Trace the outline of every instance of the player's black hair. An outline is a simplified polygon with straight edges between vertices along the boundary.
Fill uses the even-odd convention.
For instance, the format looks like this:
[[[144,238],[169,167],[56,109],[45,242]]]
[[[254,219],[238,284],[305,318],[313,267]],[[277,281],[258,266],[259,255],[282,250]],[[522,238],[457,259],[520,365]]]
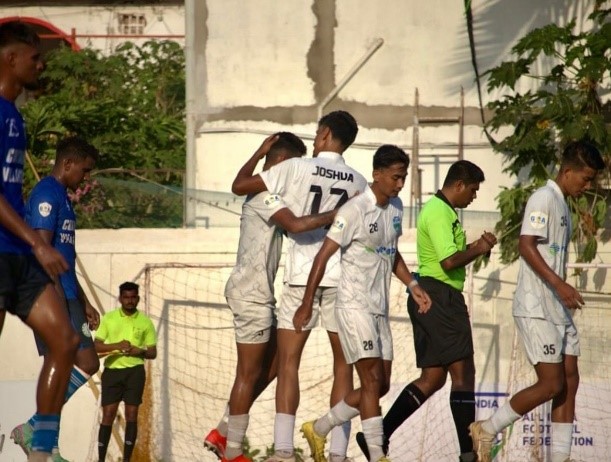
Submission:
[[[449,169],[443,184],[444,187],[450,186],[458,181],[462,181],[465,185],[469,185],[485,181],[485,177],[483,172],[480,167],[469,161],[465,160],[461,160],[452,164]]]
[[[279,132],[275,134],[279,137],[278,138],[271,147],[267,155],[268,159],[272,158],[282,152],[286,153],[290,157],[300,157],[306,155],[307,149],[303,141],[296,135],[290,132]]]
[[[91,157],[94,161],[97,161],[99,157],[99,151],[92,145],[83,139],[75,136],[71,136],[63,139],[58,142],[56,148],[56,162],[66,158],[84,160]]]
[[[403,164],[407,167],[409,167],[410,160],[408,154],[400,148],[394,145],[387,144],[379,147],[376,151],[373,157],[373,170],[388,168],[396,164]]]
[[[19,21],[10,21],[0,25],[0,49],[16,43],[21,43],[36,47],[40,44],[40,38],[29,24]]]
[[[354,117],[346,111],[338,110],[329,113],[323,116],[318,122],[318,126],[324,126],[329,128],[334,138],[338,139],[341,143],[344,149],[348,148],[354,141],[358,132],[358,126]]]
[[[119,287],[119,293],[121,294],[125,291],[134,291],[138,292],[139,288],[139,285],[133,282],[123,282]]]
[[[566,146],[562,154],[561,161],[561,165],[564,167],[572,167],[578,169],[589,167],[597,171],[605,168],[605,163],[599,150],[594,145],[584,140],[571,142]]]

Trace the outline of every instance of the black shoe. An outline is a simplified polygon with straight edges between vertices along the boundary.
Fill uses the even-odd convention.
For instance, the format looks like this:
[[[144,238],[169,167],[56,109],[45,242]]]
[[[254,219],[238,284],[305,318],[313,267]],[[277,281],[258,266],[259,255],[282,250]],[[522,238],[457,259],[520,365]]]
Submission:
[[[356,432],[356,441],[359,447],[368,461],[369,459],[369,452],[366,440],[363,432]],[[386,456],[388,454],[389,444],[389,440],[384,434],[383,445],[383,451]]]

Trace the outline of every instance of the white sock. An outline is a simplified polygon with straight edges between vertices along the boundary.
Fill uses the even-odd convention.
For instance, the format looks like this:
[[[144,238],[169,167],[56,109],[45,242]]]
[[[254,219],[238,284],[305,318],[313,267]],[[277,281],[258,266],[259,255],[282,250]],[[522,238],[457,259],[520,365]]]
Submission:
[[[370,457],[370,462],[377,462],[380,458],[384,457],[383,446],[383,420],[381,416],[377,416],[362,421],[362,428],[369,451]]]
[[[349,438],[351,430],[351,421],[347,421],[338,426],[334,427],[331,433],[330,444],[329,451],[330,455],[334,455],[346,457],[347,450],[349,442]]]
[[[225,408],[224,413],[216,428],[219,433],[223,436],[227,437],[228,426],[229,408],[229,404],[228,402]]]
[[[348,405],[342,400],[334,406],[329,412],[314,422],[314,430],[320,435],[325,436],[335,427],[349,421],[359,414],[359,410]]]
[[[242,454],[242,447],[249,421],[249,414],[243,414],[241,415],[229,415],[228,421],[227,444],[225,455],[228,460],[234,459],[235,458]]]
[[[274,444],[275,450],[290,455],[294,452],[294,441],[293,439],[295,423],[295,415],[277,413],[275,417],[274,430]]]
[[[522,417],[512,409],[508,400],[504,405],[500,408],[488,419],[482,423],[482,428],[489,434],[496,435],[504,429]]]
[[[551,446],[552,462],[563,462],[569,458],[571,451],[573,428],[573,423],[566,423],[552,422],[552,441]]]

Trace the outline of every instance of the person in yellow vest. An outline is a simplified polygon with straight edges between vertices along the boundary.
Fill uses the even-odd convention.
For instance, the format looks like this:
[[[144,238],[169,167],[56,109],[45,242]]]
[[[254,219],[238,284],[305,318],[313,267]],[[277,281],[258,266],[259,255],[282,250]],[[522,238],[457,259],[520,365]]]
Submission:
[[[102,392],[101,402],[103,414],[98,436],[98,447],[99,461],[104,462],[113,425],[120,402],[124,401],[126,426],[125,431],[123,461],[129,462],[136,442],[138,408],[141,403],[146,379],[145,375],[144,360],[157,358],[156,344],[157,340],[155,328],[150,318],[136,308],[139,302],[139,286],[132,282],[125,282],[119,286],[119,299],[121,307],[104,315],[101,320],[95,339],[95,347],[98,355],[107,355],[101,380]]]

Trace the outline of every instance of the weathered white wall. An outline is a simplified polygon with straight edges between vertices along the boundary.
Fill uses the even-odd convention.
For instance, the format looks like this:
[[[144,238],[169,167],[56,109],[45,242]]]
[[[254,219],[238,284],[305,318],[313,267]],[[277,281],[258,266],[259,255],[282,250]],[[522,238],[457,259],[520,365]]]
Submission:
[[[114,38],[110,36],[120,34],[117,14],[143,14],[146,20],[143,35],[152,36],[148,38],[141,38],[130,40],[135,43],[140,44],[157,36],[184,35],[184,8],[180,6],[140,6],[120,5],[118,6],[49,6],[1,7],[0,12],[0,17],[21,16],[19,17],[35,18],[49,22],[67,35],[71,35],[72,28],[75,28],[78,45],[83,48],[90,47],[106,52],[111,52],[120,44],[129,39],[123,38]],[[110,37],[94,38],[78,37],[78,35],[107,35]],[[177,37],[173,39],[184,45],[184,38]]]

